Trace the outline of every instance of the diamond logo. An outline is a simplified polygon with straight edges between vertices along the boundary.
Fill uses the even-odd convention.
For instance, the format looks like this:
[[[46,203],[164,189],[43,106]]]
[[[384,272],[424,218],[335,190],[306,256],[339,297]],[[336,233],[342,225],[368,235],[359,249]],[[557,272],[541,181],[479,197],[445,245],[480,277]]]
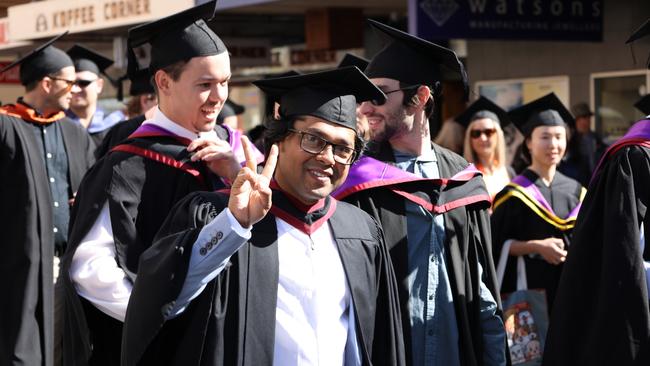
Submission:
[[[458,10],[459,6],[456,0],[423,0],[419,2],[419,6],[436,25],[440,27],[444,25],[451,16]]]

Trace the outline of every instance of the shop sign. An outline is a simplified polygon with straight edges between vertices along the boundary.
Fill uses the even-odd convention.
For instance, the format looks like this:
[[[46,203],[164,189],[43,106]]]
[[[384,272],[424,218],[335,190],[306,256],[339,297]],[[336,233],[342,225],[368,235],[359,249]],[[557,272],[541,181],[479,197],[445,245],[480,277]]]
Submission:
[[[603,0],[409,0],[409,32],[425,39],[448,39],[455,38],[478,39],[532,40],[580,41],[603,41]]]
[[[186,9],[194,6],[194,0],[178,0],[168,1],[146,0],[52,0],[35,2],[8,7],[8,17],[12,33],[12,41],[36,39],[54,36],[68,30],[72,33],[103,29],[140,23],[154,20]]]
[[[19,72],[20,66],[11,68],[3,73],[0,73],[0,84],[20,84]],[[1,69],[9,65],[12,62],[0,62],[0,69]]]
[[[271,64],[271,43],[269,39],[253,38],[224,38],[223,40],[227,48],[231,58],[231,66],[235,68],[245,67],[268,66]]]

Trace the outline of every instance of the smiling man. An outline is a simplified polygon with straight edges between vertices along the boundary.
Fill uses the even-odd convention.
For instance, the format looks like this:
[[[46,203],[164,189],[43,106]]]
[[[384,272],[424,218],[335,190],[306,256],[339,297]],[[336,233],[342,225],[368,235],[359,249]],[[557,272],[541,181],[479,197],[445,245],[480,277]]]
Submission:
[[[193,193],[177,204],[168,217],[152,247],[141,256],[140,269],[127,315],[123,344],[123,365],[400,365],[404,364],[401,327],[393,273],[380,230],[376,222],[359,209],[330,197],[330,193],[345,180],[350,166],[359,156],[363,143],[356,131],[356,102],[370,99],[382,100],[386,97],[355,67],[317,73],[257,81],[256,85],[271,96],[280,98],[280,118],[269,122],[266,138],[269,156],[262,173],[257,175],[252,158],[233,183],[230,193]]]
[[[190,192],[223,188],[224,182],[233,179],[240,167],[233,154],[225,130],[216,127],[216,118],[227,97],[227,87],[230,76],[229,56],[224,44],[203,19],[213,16],[215,2],[211,2],[129,30],[129,46],[134,47],[147,43],[151,44],[151,62],[149,66],[160,104],[152,118],[146,121],[124,142],[116,147],[95,165],[85,178],[76,200],[70,234],[70,247],[63,261],[65,304],[64,364],[119,365],[122,326],[132,286],[137,274],[139,255],[151,245],[154,236],[172,206]],[[137,60],[131,59],[129,65],[137,68]]]
[[[69,201],[77,190],[84,174],[93,162],[92,151],[93,145],[83,128],[66,118],[63,111],[68,108],[75,82],[75,70],[71,59],[61,50],[51,45],[62,36],[58,36],[6,67],[2,72],[20,64],[20,81],[25,87],[25,94],[14,104],[3,105],[0,109],[0,174],[4,177],[0,188],[0,232],[2,232],[3,255],[0,261],[0,272],[5,280],[1,286],[4,299],[0,305],[0,365],[52,365],[53,257],[56,264],[67,243],[69,212]],[[59,273],[56,265],[54,275]]]

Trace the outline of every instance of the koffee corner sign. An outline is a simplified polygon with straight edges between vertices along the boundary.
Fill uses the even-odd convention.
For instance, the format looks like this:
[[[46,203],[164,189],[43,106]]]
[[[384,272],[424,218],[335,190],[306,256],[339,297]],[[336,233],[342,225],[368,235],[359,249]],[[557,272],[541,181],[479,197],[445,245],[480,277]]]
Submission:
[[[72,33],[83,32],[141,23],[151,21],[183,10],[194,6],[195,0],[51,0],[23,4],[9,7],[8,12],[12,41],[17,41],[51,37],[68,30]]]

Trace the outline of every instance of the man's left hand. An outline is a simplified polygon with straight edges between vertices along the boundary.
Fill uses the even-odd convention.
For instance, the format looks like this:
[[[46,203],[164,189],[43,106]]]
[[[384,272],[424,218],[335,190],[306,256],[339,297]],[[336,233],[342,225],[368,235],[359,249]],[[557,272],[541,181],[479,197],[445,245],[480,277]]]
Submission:
[[[234,181],[241,167],[235,156],[229,143],[223,140],[208,138],[200,138],[195,140],[188,146],[187,150],[194,153],[191,158],[191,161],[204,161],[208,167],[213,173],[230,181]]]

